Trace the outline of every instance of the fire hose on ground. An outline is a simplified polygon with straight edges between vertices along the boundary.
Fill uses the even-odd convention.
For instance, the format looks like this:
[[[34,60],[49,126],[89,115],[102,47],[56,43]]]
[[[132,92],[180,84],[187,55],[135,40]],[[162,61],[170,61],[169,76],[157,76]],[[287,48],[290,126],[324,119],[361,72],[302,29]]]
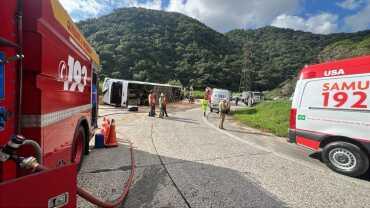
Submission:
[[[23,137],[19,136],[14,137],[2,151],[8,154],[13,159],[19,163],[21,167],[27,169],[31,169],[34,171],[45,171],[50,170],[41,164],[41,148],[37,143],[32,140],[27,140]],[[136,169],[135,170],[136,166],[133,151],[133,146],[131,141],[129,147],[130,151],[131,163],[131,169],[130,174],[123,188],[123,193],[115,200],[106,202],[99,199],[86,190],[82,188],[77,186],[77,193],[78,195],[91,203],[103,208],[113,208],[118,206],[122,204],[125,200],[132,184]],[[32,146],[35,150],[37,159],[33,157],[23,158],[24,157],[19,157],[14,154],[15,150],[24,145],[28,145]]]
[[[100,207],[107,208],[116,207],[121,204],[123,203],[127,196],[130,188],[132,184],[135,173],[135,167],[136,167],[134,158],[133,149],[132,143],[130,141],[130,148],[129,146],[130,151],[131,163],[131,170],[130,175],[124,187],[123,192],[119,198],[112,202],[104,202],[94,196],[85,190],[79,187],[77,191],[78,195],[90,202]]]

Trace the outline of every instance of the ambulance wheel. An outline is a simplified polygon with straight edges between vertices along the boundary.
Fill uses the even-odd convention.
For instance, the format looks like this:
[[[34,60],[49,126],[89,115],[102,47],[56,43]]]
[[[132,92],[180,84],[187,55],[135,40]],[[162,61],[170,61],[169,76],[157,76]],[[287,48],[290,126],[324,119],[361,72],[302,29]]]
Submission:
[[[210,108],[210,112],[213,112],[213,108]]]
[[[81,126],[80,126],[76,133],[73,141],[74,141],[72,147],[72,160],[71,158],[72,163],[76,163],[78,171],[80,170],[83,162],[84,156],[85,145],[86,137],[85,129]]]
[[[323,150],[322,158],[323,160],[329,168],[337,172],[348,176],[357,177],[362,175],[368,170],[369,166],[369,159],[367,155],[357,146],[353,144],[345,142],[333,142],[326,145]]]

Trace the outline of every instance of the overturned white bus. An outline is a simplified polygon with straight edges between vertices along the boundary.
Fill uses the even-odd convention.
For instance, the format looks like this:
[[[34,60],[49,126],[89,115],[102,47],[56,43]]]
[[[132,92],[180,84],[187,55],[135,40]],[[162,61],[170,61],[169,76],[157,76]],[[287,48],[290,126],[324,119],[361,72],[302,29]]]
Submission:
[[[169,102],[174,102],[178,101],[182,99],[182,87],[173,85],[153,83],[137,81],[105,78],[103,85],[103,102],[106,104],[115,106],[120,107],[137,106],[148,105],[148,96],[150,91],[153,90],[156,95],[157,93],[157,99],[161,93],[165,93],[168,98]]]

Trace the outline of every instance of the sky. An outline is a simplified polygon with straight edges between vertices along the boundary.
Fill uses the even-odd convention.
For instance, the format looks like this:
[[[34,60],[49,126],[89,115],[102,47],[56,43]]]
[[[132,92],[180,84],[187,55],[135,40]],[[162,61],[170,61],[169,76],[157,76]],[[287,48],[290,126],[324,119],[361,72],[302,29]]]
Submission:
[[[109,13],[118,8],[127,7],[137,7],[181,13],[197,19],[212,28],[220,32],[227,32],[234,29],[253,29],[271,25],[277,27],[311,32],[318,34],[327,34],[341,32],[353,32],[370,29],[370,0],[59,0],[75,21],[98,17]]]

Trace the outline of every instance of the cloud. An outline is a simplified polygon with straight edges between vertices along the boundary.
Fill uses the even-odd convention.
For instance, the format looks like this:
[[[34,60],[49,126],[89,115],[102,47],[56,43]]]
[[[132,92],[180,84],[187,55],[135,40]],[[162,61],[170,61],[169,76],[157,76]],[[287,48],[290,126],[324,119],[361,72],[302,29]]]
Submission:
[[[131,5],[129,6],[137,7],[148,8],[146,9],[161,10],[162,8],[162,1],[160,0],[150,0],[152,1],[148,1],[144,3],[140,3],[137,1],[131,1]]]
[[[162,9],[162,0],[149,0],[145,2],[142,2],[138,0],[59,0],[63,6],[71,15],[76,22],[80,20],[89,18],[96,17],[112,12],[115,8],[130,7],[141,7],[149,9],[154,9],[158,10]]]
[[[98,16],[100,12],[103,8],[104,7],[97,2],[98,1],[92,0],[85,1],[65,0],[60,0],[60,2],[67,11],[71,14],[73,18],[82,19],[90,17],[94,17]]]
[[[277,16],[271,25],[274,26],[282,28],[288,28],[292,29],[305,31],[314,33],[319,34],[327,34],[335,32],[339,31],[338,30],[337,20],[338,22],[338,16],[333,14],[327,13],[323,13],[313,16],[312,16],[306,19],[302,17],[284,14]]]
[[[347,17],[344,19],[345,23],[345,27],[352,31],[358,31],[368,29],[370,26],[370,0],[368,0],[367,3],[368,4],[355,14]]]
[[[277,1],[265,0],[221,0],[170,0],[169,4],[166,10],[171,11],[179,12],[197,19],[215,29],[222,32],[237,28],[252,28],[264,26],[270,24],[273,19],[277,16],[284,13],[287,14],[293,14],[298,9],[300,0],[281,0]]]
[[[345,9],[352,10],[358,9],[364,2],[363,0],[345,0],[339,3],[337,3],[338,6]]]
[[[350,15],[346,16],[340,13],[336,14],[332,13],[324,12],[314,15],[306,14],[303,2],[312,0],[59,0],[62,4],[71,15],[75,21],[96,17],[107,14],[118,8],[127,7],[141,7],[150,9],[171,11],[182,13],[199,20],[215,30],[222,32],[226,32],[233,29],[245,29],[262,27],[268,25],[323,34],[341,31],[345,31],[349,32],[367,29],[370,27],[370,0],[340,0],[339,3],[332,2],[334,8],[339,9],[336,5],[345,9],[350,10]],[[313,13],[321,11],[310,11]]]

